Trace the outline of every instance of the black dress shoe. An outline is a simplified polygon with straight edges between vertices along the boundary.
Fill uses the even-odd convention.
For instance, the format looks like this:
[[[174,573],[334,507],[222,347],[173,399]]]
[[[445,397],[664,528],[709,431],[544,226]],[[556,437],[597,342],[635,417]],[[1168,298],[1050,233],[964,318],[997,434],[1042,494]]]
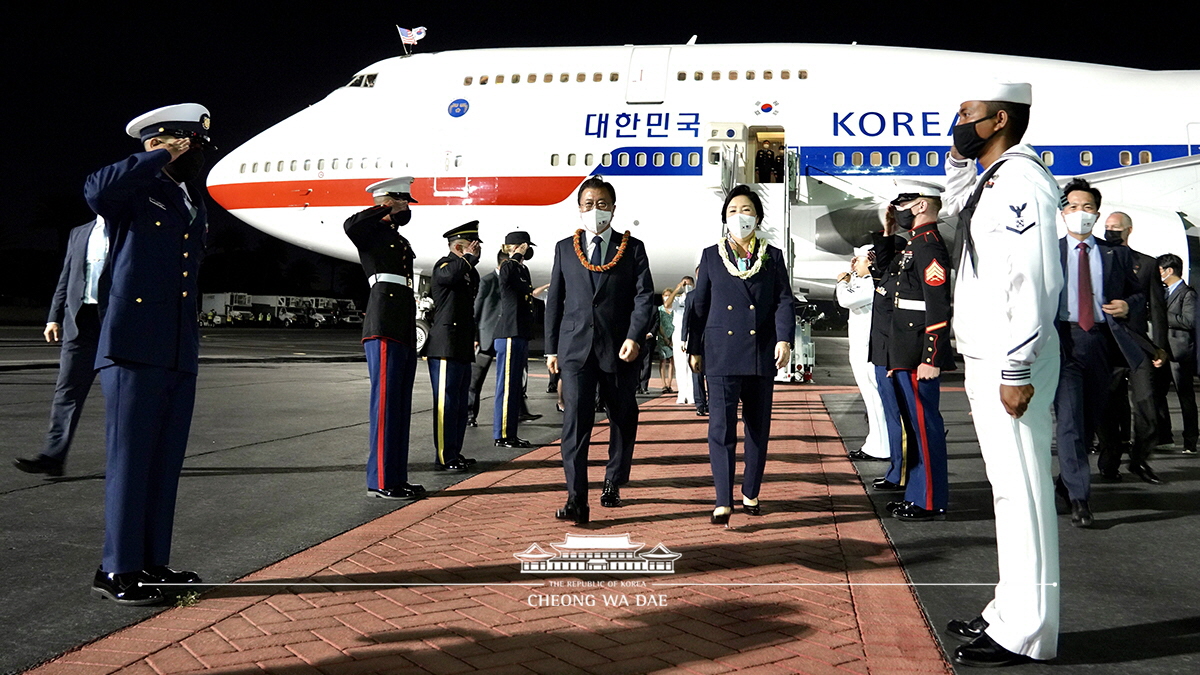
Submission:
[[[1160,485],[1166,482],[1159,478],[1149,465],[1143,462],[1139,465],[1130,465],[1129,469],[1131,473],[1137,476],[1144,482],[1155,485]]]
[[[21,458],[14,458],[13,465],[18,469],[26,473],[43,474],[53,477],[60,477],[64,475],[64,461],[39,454],[36,458],[31,459]]]
[[[909,502],[901,500],[902,501],[893,501],[886,504],[885,508],[889,515],[894,513],[898,510],[906,506]]]
[[[151,566],[141,571],[141,579],[143,583],[156,586],[160,584],[201,584],[202,580],[195,572],[182,570],[177,571],[165,566]],[[164,592],[168,593],[175,592],[181,592],[185,589],[168,588]]]
[[[521,422],[528,422],[538,420],[543,416],[540,414],[526,413],[522,414],[519,418]]]
[[[980,616],[970,621],[952,620],[946,625],[946,633],[954,637],[967,641],[971,641],[979,637],[990,624]]]
[[[139,586],[143,572],[133,572],[117,574],[106,573],[98,569],[94,577],[91,592],[93,596],[107,599],[121,605],[138,606],[159,604],[165,600],[162,593],[157,587],[148,585]]]
[[[905,487],[890,481],[884,478],[880,478],[873,481],[873,486],[876,491],[883,492],[893,492],[904,491]]]
[[[697,416],[708,416],[709,412],[707,408],[699,408],[696,412]]]
[[[920,522],[938,520],[945,520],[946,514],[945,509],[934,509],[930,510],[919,506],[914,503],[908,502],[903,506],[899,507],[891,514],[894,518],[906,521]]]
[[[742,507],[742,511],[748,515],[753,516],[760,516],[762,512],[761,509],[761,505],[759,504],[750,505],[743,502]]]
[[[875,457],[868,454],[859,449],[850,452],[849,455],[850,459],[854,461],[889,461],[888,458]]]
[[[611,508],[615,508],[621,506],[621,500],[618,486],[610,480],[605,480],[600,502],[602,507]]]
[[[1029,657],[1011,652],[1001,646],[993,640],[984,632],[968,644],[958,647],[954,654],[954,661],[961,665],[976,667],[999,667],[1019,664],[1033,661]]]
[[[1071,524],[1076,527],[1083,528],[1089,528],[1093,525],[1094,521],[1093,515],[1086,500],[1071,500]]]
[[[557,404],[556,402],[556,410],[560,413],[565,413],[565,410],[562,404]]]
[[[555,516],[558,520],[570,520],[579,525],[585,524],[589,522],[590,510],[588,506],[579,504],[572,500],[568,500],[563,508],[557,510]]]
[[[475,416],[470,416],[472,417],[468,417],[467,424],[470,427],[476,427],[477,429],[477,421]]]
[[[731,512],[727,512],[720,514],[714,513],[710,517],[711,524],[718,525],[723,525],[728,524],[730,518]]]
[[[435,463],[435,470],[442,471],[453,471],[460,472],[467,471],[474,462],[473,459],[470,465],[464,458],[458,457],[460,458],[454,458],[444,464],[440,463]]]
[[[531,448],[534,446],[528,441],[515,436],[509,438],[495,439],[494,443],[495,447],[518,448]]]
[[[381,489],[368,488],[368,495],[373,497],[398,500],[412,500],[419,499],[425,496],[425,490],[420,486],[410,485],[406,484],[398,487]]]

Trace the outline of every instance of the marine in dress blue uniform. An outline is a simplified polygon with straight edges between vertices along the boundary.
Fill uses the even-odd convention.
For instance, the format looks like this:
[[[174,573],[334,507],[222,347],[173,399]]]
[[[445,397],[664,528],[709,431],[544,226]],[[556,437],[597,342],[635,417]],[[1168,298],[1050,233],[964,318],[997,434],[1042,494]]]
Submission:
[[[895,242],[894,237],[883,237],[876,251],[877,264],[890,271],[882,285],[892,306],[886,354],[887,375],[903,399],[899,409],[906,426],[912,429],[915,448],[907,468],[904,500],[887,505],[894,518],[912,521],[943,519],[948,502],[948,478],[945,427],[940,411],[940,372],[956,368],[950,342],[951,299],[949,276],[951,265],[949,252],[938,230],[941,188],[928,183],[909,181],[900,183],[901,194],[890,204],[890,215],[900,229],[911,231],[910,238],[900,252],[889,245]]]
[[[204,164],[203,148],[208,144],[209,113],[202,105],[182,104],[154,110],[128,123],[127,134],[142,141],[145,150],[99,170],[87,178],[84,195],[90,207],[106,221],[109,253],[98,286],[100,328],[96,361],[106,399],[106,464],[105,538],[102,562],[93,582],[93,594],[125,605],[155,604],[164,598],[156,583],[199,583],[197,574],[168,568],[177,489],[193,413],[199,344],[197,275],[207,230],[203,188],[195,181]]]
[[[407,204],[418,203],[409,194],[413,177],[399,177],[367,186],[377,204],[345,220],[344,231],[358,249],[361,263],[371,288],[363,324],[363,343],[371,379],[370,416],[366,478],[368,495],[391,499],[415,499],[426,495],[423,486],[408,483],[408,458],[412,396],[416,365],[416,309],[413,288],[413,253],[407,239],[396,230],[412,218]]]
[[[433,394],[433,413],[435,456],[435,469],[465,471],[477,461],[463,456],[462,451],[468,413],[468,396],[475,353],[476,326],[474,320],[474,302],[481,281],[475,266],[479,260],[478,221],[473,221],[444,233],[451,248],[450,253],[434,264],[431,291],[434,308],[426,350]]]
[[[98,217],[91,222],[74,228],[70,231],[66,256],[53,299],[44,334],[48,342],[62,339],[58,374],[44,449],[34,459],[18,458],[13,461],[16,468],[29,473],[43,473],[53,476],[61,476],[83,407],[96,375],[95,361],[100,325],[97,307],[99,279],[107,256],[107,239],[103,218]]]
[[[751,515],[760,515],[759,496],[770,432],[774,377],[778,369],[789,361],[795,328],[795,306],[783,252],[753,235],[764,216],[761,201],[747,185],[732,189],[722,209],[722,221],[728,228],[729,236],[702,253],[696,287],[691,296],[688,350],[694,369],[703,369],[707,379],[710,410],[708,440],[711,466],[716,492],[716,507],[710,520],[715,524],[727,524],[732,508],[732,489],[735,472],[737,411],[740,400],[746,433],[742,490],[743,511]]]
[[[887,431],[889,450],[889,466],[884,475],[875,479],[872,484],[875,490],[881,492],[898,492],[906,490],[909,468],[915,461],[917,446],[910,416],[900,414],[904,399],[896,385],[896,381],[888,376],[888,354],[895,301],[888,293],[884,281],[891,272],[883,261],[878,260],[875,249],[894,250],[902,248],[907,244],[902,238],[877,232],[872,235],[872,250],[868,253],[869,269],[875,284],[871,320],[871,330],[868,349],[868,359],[875,371],[876,386],[884,413],[883,418]]]
[[[527,448],[533,445],[518,436],[518,428],[522,412],[523,392],[522,384],[528,357],[529,341],[533,335],[534,316],[531,278],[523,261],[532,258],[534,245],[526,231],[514,231],[506,236],[504,248],[510,257],[501,263],[497,272],[500,299],[499,306],[500,312],[495,328],[493,344],[497,364],[493,427],[494,445],[498,447]]]

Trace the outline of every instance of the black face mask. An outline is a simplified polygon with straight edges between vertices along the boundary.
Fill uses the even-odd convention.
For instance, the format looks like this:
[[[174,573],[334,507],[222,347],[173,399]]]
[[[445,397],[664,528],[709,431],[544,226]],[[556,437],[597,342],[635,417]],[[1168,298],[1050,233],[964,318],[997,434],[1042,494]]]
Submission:
[[[478,264],[480,258],[476,255],[468,253],[464,253],[463,258],[473,267]]]
[[[953,129],[954,145],[960,154],[969,159],[975,159],[980,156],[988,140],[979,136],[976,126],[981,122],[996,117],[993,115],[982,119],[957,125]]]
[[[205,157],[201,147],[193,147],[170,163],[164,170],[171,178],[178,182],[191,182],[198,178],[205,165]]]
[[[1123,231],[1117,230],[1105,230],[1105,240],[1110,243],[1117,244],[1124,244]]]
[[[912,229],[915,221],[915,215],[910,208],[902,209],[896,208],[893,213],[897,226],[903,230],[907,231]]]
[[[392,223],[398,226],[403,226],[409,223],[411,219],[411,211],[406,210],[391,214]]]

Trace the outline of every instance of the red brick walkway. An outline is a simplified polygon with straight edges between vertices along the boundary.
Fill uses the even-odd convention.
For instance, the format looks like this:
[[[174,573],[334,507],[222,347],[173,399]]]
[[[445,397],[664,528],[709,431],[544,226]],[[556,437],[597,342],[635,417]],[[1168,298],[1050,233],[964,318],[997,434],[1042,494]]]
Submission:
[[[838,437],[819,395],[849,388],[783,387],[777,389],[771,450],[761,497],[765,515],[755,519],[736,511],[727,530],[708,523],[713,496],[702,420],[666,396],[643,405],[635,467],[620,509],[602,509],[593,491],[592,524],[576,528],[551,517],[564,498],[558,446],[544,447],[246,577],[243,582],[290,582],[296,585],[223,587],[206,594],[194,606],[174,608],[30,671],[38,675],[163,675],[189,672],[300,675],[356,675],[360,673],[763,673],[866,674],[950,672]],[[548,550],[568,533],[626,534],[649,549],[660,543],[680,555],[673,575],[522,575],[514,555],[535,543]],[[602,451],[593,447],[592,485],[603,480]],[[604,583],[603,587],[564,585],[579,580]],[[601,425],[596,436],[602,447],[608,430]]]

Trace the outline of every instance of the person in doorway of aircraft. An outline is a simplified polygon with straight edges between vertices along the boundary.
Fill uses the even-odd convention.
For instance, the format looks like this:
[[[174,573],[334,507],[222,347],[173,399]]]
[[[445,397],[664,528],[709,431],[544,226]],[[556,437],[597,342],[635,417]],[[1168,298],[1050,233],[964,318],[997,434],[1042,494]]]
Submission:
[[[710,409],[708,439],[711,466],[716,492],[716,506],[711,517],[712,524],[727,524],[732,511],[732,487],[736,466],[737,403],[741,402],[746,432],[742,506],[747,515],[760,516],[759,491],[764,470],[770,429],[775,372],[790,361],[795,322],[795,311],[789,274],[781,251],[756,235],[764,217],[761,199],[749,186],[739,185],[728,194],[720,214],[727,233],[718,243],[703,250],[695,289],[690,296],[688,353],[692,370],[706,374]]]
[[[644,334],[653,330],[656,318],[651,274],[644,244],[627,232],[617,235],[611,226],[616,203],[615,188],[597,175],[584,181],[576,194],[581,228],[557,243],[546,305],[545,344],[548,371],[561,373],[564,412],[561,449],[568,494],[566,505],[555,513],[557,518],[581,524],[589,521],[587,461],[594,416],[597,386],[610,421],[609,449],[601,505],[610,509],[621,505],[619,488],[629,479],[638,421],[636,394],[638,383],[638,358]]]

